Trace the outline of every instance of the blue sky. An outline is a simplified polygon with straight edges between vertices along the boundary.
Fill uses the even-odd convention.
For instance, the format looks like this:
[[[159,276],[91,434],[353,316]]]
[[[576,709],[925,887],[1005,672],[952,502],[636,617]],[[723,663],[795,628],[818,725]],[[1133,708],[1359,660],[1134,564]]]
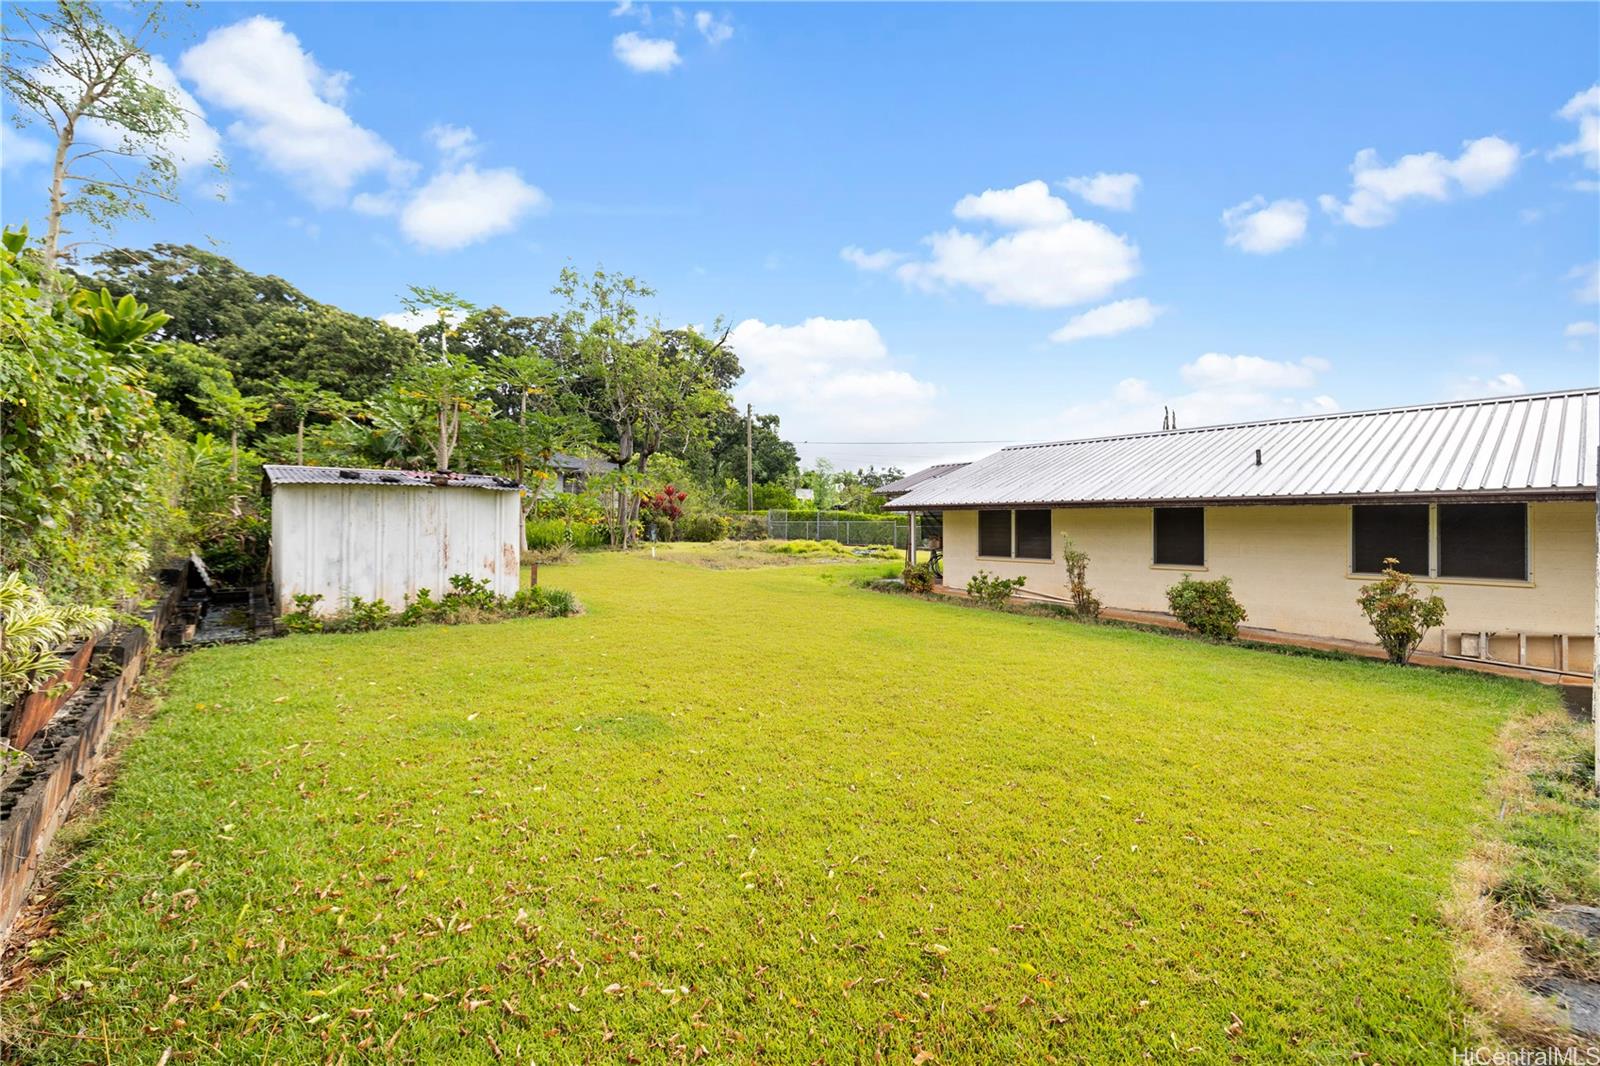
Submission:
[[[862,442],[1014,441],[1157,428],[1166,404],[1187,424],[1595,384],[1597,371],[1595,264],[1600,252],[1600,6],[717,5],[357,5],[204,4],[160,51],[203,119],[191,131],[196,158],[218,149],[230,165],[225,202],[210,195],[216,174],[189,169],[183,203],[116,231],[116,244],[207,243],[253,270],[281,274],[316,297],[368,314],[393,313],[406,284],[431,284],[528,314],[552,308],[548,290],[564,263],[634,272],[661,292],[652,310],[667,324],[729,322],[748,373],[739,395],[780,414],[795,440]],[[41,218],[45,172],[24,131],[5,142],[3,188],[7,224]],[[921,463],[986,451],[986,445],[829,443],[802,447],[847,466]]]

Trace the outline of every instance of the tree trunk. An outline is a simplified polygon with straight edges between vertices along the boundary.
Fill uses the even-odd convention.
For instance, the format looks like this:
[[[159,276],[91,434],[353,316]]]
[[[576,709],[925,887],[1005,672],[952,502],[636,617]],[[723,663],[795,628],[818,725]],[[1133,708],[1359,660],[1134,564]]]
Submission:
[[[62,223],[65,210],[65,191],[64,186],[68,154],[74,138],[75,118],[69,117],[60,131],[53,163],[49,200],[47,229],[41,252],[44,285],[43,290],[46,302],[53,303],[58,295],[56,272]]]
[[[302,417],[297,424],[297,465],[304,465],[304,437],[305,421]]]

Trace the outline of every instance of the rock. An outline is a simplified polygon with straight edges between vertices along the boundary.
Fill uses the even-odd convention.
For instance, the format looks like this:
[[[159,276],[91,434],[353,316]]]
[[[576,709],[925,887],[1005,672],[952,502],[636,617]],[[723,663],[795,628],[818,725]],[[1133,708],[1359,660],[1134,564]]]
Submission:
[[[1544,915],[1546,921],[1568,931],[1591,940],[1600,940],[1600,907],[1581,905],[1564,905],[1553,910]]]
[[[1535,986],[1538,992],[1553,997],[1564,1010],[1569,1025],[1575,1033],[1585,1036],[1600,1036],[1600,984],[1559,977],[1550,977]]]

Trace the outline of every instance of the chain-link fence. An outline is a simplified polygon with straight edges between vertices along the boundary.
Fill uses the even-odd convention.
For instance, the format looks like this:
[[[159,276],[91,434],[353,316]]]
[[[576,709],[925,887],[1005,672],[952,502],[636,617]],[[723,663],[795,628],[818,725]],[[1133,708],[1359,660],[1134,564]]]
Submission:
[[[781,511],[768,515],[768,535],[774,539],[833,540],[846,545],[891,545],[904,550],[908,535],[907,520],[886,519],[879,521],[837,521],[824,518],[800,521],[787,521]]]

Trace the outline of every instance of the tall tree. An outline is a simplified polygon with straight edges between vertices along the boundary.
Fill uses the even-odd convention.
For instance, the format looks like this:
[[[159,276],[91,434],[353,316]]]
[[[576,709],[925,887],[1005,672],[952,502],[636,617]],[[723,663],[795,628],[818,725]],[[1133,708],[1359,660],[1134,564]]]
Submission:
[[[205,414],[206,420],[229,435],[231,452],[230,473],[232,480],[237,481],[240,437],[251,431],[266,417],[269,407],[264,398],[244,396],[231,382],[223,382],[205,378],[201,383],[202,393],[193,398]]]
[[[225,360],[240,389],[248,394],[269,395],[279,377],[310,380],[350,401],[368,401],[383,390],[399,370],[419,358],[418,342],[407,331],[316,301],[280,277],[251,273],[221,255],[188,245],[158,244],[149,249],[113,249],[92,259],[97,271],[89,281],[114,293],[128,293],[171,317],[160,330],[161,338],[201,345]]]
[[[147,48],[162,31],[166,11],[160,2],[132,6],[132,31],[126,31],[106,17],[99,5],[83,0],[62,0],[51,6],[10,4],[3,42],[7,53],[1,78],[19,113],[48,128],[55,138],[48,195],[47,227],[40,251],[47,292],[59,293],[55,273],[67,216],[78,215],[101,227],[125,217],[147,215],[149,200],[176,201],[178,166],[175,144],[187,131],[189,118],[173,86],[162,84]]]
[[[316,381],[283,377],[274,384],[274,405],[288,414],[295,424],[297,464],[305,463],[305,430],[308,419],[315,414],[332,415],[342,413],[347,406],[338,396],[324,389]]]
[[[467,359],[448,354],[439,359],[422,362],[411,368],[398,383],[399,390],[422,400],[433,423],[435,434],[433,440],[435,470],[448,471],[459,440],[463,416],[471,414],[476,399],[484,390],[484,379],[481,371]]]

